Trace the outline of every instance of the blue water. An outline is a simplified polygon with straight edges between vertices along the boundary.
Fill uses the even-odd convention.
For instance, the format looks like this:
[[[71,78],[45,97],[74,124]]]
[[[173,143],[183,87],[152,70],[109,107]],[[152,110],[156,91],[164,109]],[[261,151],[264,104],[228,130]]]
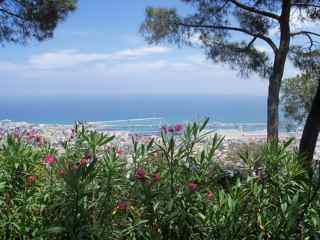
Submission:
[[[265,97],[229,96],[102,96],[95,96],[91,97],[20,97],[0,98],[0,119],[10,119],[16,121],[25,121],[37,123],[72,123],[77,120],[92,121],[101,121],[137,118],[162,117],[174,122],[181,121],[192,120],[207,116],[212,120],[222,122],[239,122],[246,123],[265,122],[266,118],[266,101]]]
[[[266,120],[266,97],[232,96],[103,96],[81,97],[73,97],[0,97],[0,119],[9,119],[13,121],[23,121],[35,123],[71,124],[78,120],[90,122],[99,121],[108,121],[132,119],[138,119],[155,118],[163,123],[171,123],[192,121],[201,119],[205,117],[210,117],[211,122],[217,122],[229,124],[265,124]],[[140,121],[142,120],[130,121],[138,125],[149,124],[150,120]]]

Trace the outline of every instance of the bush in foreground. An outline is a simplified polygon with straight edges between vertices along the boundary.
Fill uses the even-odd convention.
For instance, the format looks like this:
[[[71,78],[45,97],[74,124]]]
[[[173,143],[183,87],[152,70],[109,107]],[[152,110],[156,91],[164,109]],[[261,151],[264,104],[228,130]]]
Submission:
[[[293,152],[287,149],[291,143],[262,145],[258,155],[247,151],[242,151],[241,158],[246,168],[239,177],[232,177],[225,172],[214,159],[215,154],[223,139],[204,130],[208,120],[201,123],[189,124],[182,133],[182,125],[162,129],[160,137],[147,143],[140,143],[133,137],[131,151],[125,152],[112,143],[113,137],[87,130],[83,125],[75,126],[74,137],[64,143],[64,150],[59,152],[46,144],[34,146],[19,136],[7,136],[0,150],[0,239],[226,239],[320,239],[320,199],[318,173],[311,180],[303,169],[299,157]],[[207,138],[211,139],[199,150],[198,146]]]

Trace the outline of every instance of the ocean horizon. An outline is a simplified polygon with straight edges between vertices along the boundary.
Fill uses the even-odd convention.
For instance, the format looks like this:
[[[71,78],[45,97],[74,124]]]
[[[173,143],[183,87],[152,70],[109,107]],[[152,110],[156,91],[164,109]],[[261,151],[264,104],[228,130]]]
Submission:
[[[132,95],[128,96],[70,96],[48,97],[0,97],[1,102],[0,107],[0,120],[9,120],[17,122],[26,122],[38,124],[72,124],[77,121],[92,122],[100,122],[104,124],[113,125],[116,130],[150,131],[155,131],[162,124],[186,123],[187,122],[198,121],[209,116],[211,125],[215,128],[240,128],[246,130],[262,130],[266,128],[266,109],[267,103],[266,97],[252,96],[203,96],[195,95],[173,96],[163,95],[155,96],[139,95],[135,96]]]

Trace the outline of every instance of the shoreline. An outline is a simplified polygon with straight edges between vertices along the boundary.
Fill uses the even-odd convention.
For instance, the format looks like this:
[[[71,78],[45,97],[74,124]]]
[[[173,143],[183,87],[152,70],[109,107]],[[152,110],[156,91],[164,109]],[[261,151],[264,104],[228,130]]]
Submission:
[[[69,136],[74,124],[51,124],[41,123],[17,122],[9,120],[0,120],[0,136],[3,136],[4,134],[11,133],[15,131],[19,131],[23,132],[32,131],[45,137],[51,142],[55,142]],[[155,137],[159,136],[160,132],[161,124],[157,128],[154,124],[153,126],[155,129],[152,131],[135,131],[134,129],[130,130],[125,124],[122,128],[127,130],[123,130],[111,129],[115,126],[109,123],[116,122],[122,122],[127,121],[142,120],[140,119],[131,119],[129,120],[106,121],[92,122],[86,122],[85,125],[89,128],[95,130],[99,132],[107,133],[119,137],[130,137],[133,135],[144,137]],[[207,128],[208,131],[212,131],[212,134],[217,134],[224,137],[226,141],[235,141],[248,142],[257,140],[258,141],[262,141],[266,139],[266,129],[262,130],[244,130],[241,128],[234,127],[236,128],[219,128],[215,129]],[[300,139],[301,131],[290,132],[280,131],[279,133],[280,139],[286,139],[291,138]],[[116,126],[120,128],[121,126]]]
[[[65,140],[70,139],[72,135],[72,129],[74,125],[65,124],[38,124],[23,122],[15,122],[6,120],[8,121],[0,121],[0,141],[5,135],[14,133],[20,136],[27,136],[27,140],[31,135],[33,140],[31,142],[35,139],[35,136],[40,136],[41,139],[57,149],[63,151],[62,144]],[[230,164],[225,159],[225,158],[235,146],[266,143],[266,130],[261,130],[245,131],[238,129],[217,129],[211,133],[205,141],[198,146],[196,150],[200,150],[209,140],[215,133],[225,138],[217,154],[217,160],[224,164]],[[147,143],[152,138],[158,138],[160,134],[160,126],[157,132],[150,133],[142,133],[131,131],[114,131],[107,128],[106,125],[97,123],[90,122],[85,125],[90,129],[116,136],[112,144],[117,147],[128,150],[129,152],[132,136],[137,136],[141,142]],[[281,141],[289,140],[291,138],[295,139],[294,140],[292,147],[298,147],[299,141],[301,136],[301,132],[280,132],[279,135]],[[320,140],[318,141],[316,149],[315,159],[320,159]],[[230,165],[237,165],[239,162],[235,162]]]
[[[158,120],[162,118],[142,118],[140,119],[135,119],[107,121],[87,122],[82,122],[87,126],[100,132],[104,132],[126,134],[132,134],[144,136],[159,135],[160,128],[162,123],[156,124],[117,125],[111,123],[116,123],[131,122],[145,120]],[[266,138],[266,129],[259,130],[257,129],[245,130],[240,126],[253,126],[257,125],[263,126],[263,123],[231,123],[213,122],[209,122],[208,125],[209,126],[208,130],[218,134],[224,136],[229,139],[238,138],[248,138],[252,137],[259,138]],[[72,128],[74,124],[46,123],[34,123],[23,121],[14,121],[6,119],[0,121],[0,129],[3,130],[7,129],[9,131],[17,128],[26,129],[24,130],[33,129],[38,130],[42,132],[48,130],[67,131]],[[301,133],[301,131],[294,131],[288,132],[281,129],[279,132],[280,138],[295,137],[299,136]],[[135,131],[134,127],[154,127],[154,130],[144,131]],[[117,128],[122,128],[127,130],[114,130]],[[132,131],[130,128],[132,125]],[[183,125],[187,122],[183,123]]]

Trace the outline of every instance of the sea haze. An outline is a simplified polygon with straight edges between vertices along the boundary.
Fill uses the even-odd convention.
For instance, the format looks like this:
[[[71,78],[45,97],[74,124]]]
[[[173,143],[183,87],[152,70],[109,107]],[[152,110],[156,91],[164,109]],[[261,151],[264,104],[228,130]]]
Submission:
[[[211,121],[227,123],[264,123],[266,120],[266,97],[236,96],[189,96],[91,96],[73,97],[69,96],[49,97],[1,97],[0,112],[0,119],[9,119],[13,121],[25,121],[35,123],[48,123],[71,124],[77,120],[86,121],[103,121],[159,117],[164,119],[168,122],[183,122],[195,120],[210,116]]]

